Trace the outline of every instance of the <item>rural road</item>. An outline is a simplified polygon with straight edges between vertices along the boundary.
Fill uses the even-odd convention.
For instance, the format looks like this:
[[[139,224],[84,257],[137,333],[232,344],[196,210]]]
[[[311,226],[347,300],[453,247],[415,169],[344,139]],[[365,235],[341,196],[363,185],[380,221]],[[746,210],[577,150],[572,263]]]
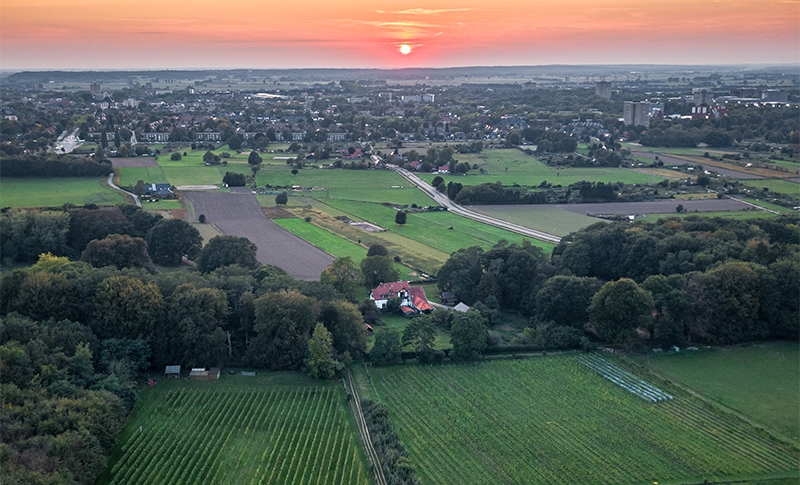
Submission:
[[[138,207],[142,207],[141,201],[140,200],[138,196],[121,188],[117,186],[113,183],[113,179],[114,173],[112,172],[109,176],[108,180],[108,184],[113,188],[129,195],[133,197],[135,202]]]
[[[532,229],[478,213],[467,209],[451,201],[446,195],[442,194],[437,190],[417,176],[407,170],[391,164],[387,164],[387,166],[398,173],[440,205],[447,207],[449,211],[461,216],[535,239],[556,244],[560,242],[561,238],[557,236]]]

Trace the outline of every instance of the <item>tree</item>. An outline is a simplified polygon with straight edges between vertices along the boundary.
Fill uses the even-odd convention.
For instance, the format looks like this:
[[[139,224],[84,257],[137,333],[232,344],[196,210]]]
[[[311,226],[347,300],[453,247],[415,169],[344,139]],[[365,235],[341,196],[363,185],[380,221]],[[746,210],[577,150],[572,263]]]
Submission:
[[[402,340],[403,346],[412,345],[415,351],[419,353],[431,348],[437,333],[435,321],[430,315],[423,315],[414,318],[407,324],[403,333]]]
[[[570,276],[555,276],[545,281],[531,301],[534,307],[531,312],[539,322],[554,322],[559,326],[570,326],[582,330],[584,325],[588,320],[588,309],[594,295],[601,288],[602,283],[595,278],[590,278]]]
[[[254,336],[248,344],[246,361],[255,366],[275,370],[296,369],[300,367],[307,349],[307,343],[312,329],[316,321],[315,300],[306,296],[295,290],[288,291],[282,290],[278,292],[264,294],[254,301],[255,313]]]
[[[395,218],[395,223],[401,225],[406,224],[407,218],[407,214],[406,212],[401,210],[402,211],[397,211]]]
[[[184,256],[191,260],[197,257],[202,248],[202,238],[198,230],[190,224],[180,219],[173,218],[161,220],[150,229],[146,237],[148,251],[154,263],[169,266],[176,266],[180,264]]]
[[[236,134],[228,138],[228,145],[231,150],[238,150],[242,147],[243,141],[242,135]]]
[[[360,266],[364,279],[365,286],[370,289],[377,287],[380,283],[397,281],[399,278],[399,272],[395,269],[393,260],[388,256],[368,256],[361,261]]]
[[[356,306],[349,302],[338,300],[333,300],[319,305],[319,321],[324,324],[332,336],[334,343],[334,350],[341,355],[346,352],[357,358],[367,351],[367,335],[364,325],[364,319]]]
[[[258,165],[262,163],[262,157],[254,150],[252,151],[251,151],[248,157],[248,164],[253,165]]]
[[[182,159],[182,156],[180,152],[173,152],[170,157],[171,160],[174,161],[178,161]]]
[[[276,195],[275,201],[276,205],[286,205],[288,202],[288,197],[286,193],[287,192],[281,192],[280,194]]]
[[[342,365],[333,358],[333,340],[330,334],[322,323],[317,323],[311,338],[308,342],[309,357],[304,361],[305,365],[305,369],[309,376],[319,379],[330,379]]]
[[[356,292],[363,279],[360,269],[356,266],[351,257],[336,258],[320,275],[320,281],[331,285],[344,296],[349,299],[355,298]]]
[[[374,345],[369,355],[371,362],[376,365],[387,365],[398,364],[402,362],[402,350],[400,336],[399,332],[393,329],[383,329],[377,333]]]
[[[451,330],[450,342],[454,346],[451,355],[455,360],[473,360],[479,358],[487,345],[487,336],[485,330],[485,320],[477,310],[471,309],[464,313],[458,313],[453,319]]]
[[[222,327],[226,325],[229,311],[226,293],[218,289],[206,288],[197,289],[191,284],[184,284],[177,287],[168,300],[166,325],[172,326],[173,330],[170,341],[170,348],[173,358],[190,367],[210,367],[219,365],[225,357],[227,349],[226,336]]]
[[[372,244],[369,248],[367,253],[367,257],[374,256],[388,256],[388,251],[383,245],[379,244]]]
[[[214,236],[201,251],[196,260],[198,270],[202,273],[208,273],[220,267],[234,264],[238,264],[249,269],[256,269],[260,263],[256,260],[257,246],[244,237],[230,236]]]
[[[203,160],[205,164],[214,165],[219,164],[221,159],[219,157],[209,150],[203,156]]]
[[[140,267],[148,269],[152,269],[152,262],[148,252],[148,247],[143,238],[133,238],[127,235],[112,234],[101,240],[94,240],[89,243],[81,256],[81,260],[90,264],[95,267],[113,266],[118,269]]]
[[[652,296],[649,292],[641,288],[632,280],[624,278],[617,281],[608,282],[594,295],[589,310],[590,321],[601,339],[611,342],[627,342],[635,338],[637,328],[649,328],[651,323],[654,304]]]
[[[133,339],[144,338],[152,335],[155,326],[161,321],[164,303],[162,295],[157,286],[152,283],[145,284],[138,279],[121,276],[115,276],[103,280],[97,288],[93,302],[94,314],[90,325],[98,338],[129,338]]]

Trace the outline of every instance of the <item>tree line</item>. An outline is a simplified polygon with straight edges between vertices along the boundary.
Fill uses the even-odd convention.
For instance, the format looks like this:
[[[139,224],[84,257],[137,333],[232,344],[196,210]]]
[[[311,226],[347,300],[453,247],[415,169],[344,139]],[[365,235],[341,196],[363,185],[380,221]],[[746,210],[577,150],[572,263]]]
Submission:
[[[4,177],[14,178],[21,177],[89,177],[108,176],[113,170],[111,162],[105,159],[93,157],[80,158],[67,155],[60,155],[41,153],[24,155],[4,156],[0,157],[0,174]]]

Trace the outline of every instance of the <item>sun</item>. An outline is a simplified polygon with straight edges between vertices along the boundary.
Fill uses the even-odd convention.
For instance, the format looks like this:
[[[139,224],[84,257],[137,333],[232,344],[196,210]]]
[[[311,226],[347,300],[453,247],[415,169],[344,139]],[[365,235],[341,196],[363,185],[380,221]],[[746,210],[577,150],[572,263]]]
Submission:
[[[408,55],[411,51],[412,50],[410,46],[406,44],[404,44],[400,46],[400,53],[404,55]]]

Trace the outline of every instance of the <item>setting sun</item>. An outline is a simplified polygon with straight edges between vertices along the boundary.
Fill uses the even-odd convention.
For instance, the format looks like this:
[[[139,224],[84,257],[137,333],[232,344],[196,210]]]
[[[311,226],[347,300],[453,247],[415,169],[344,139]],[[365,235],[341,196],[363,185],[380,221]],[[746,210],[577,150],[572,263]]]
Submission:
[[[400,46],[400,53],[404,55],[406,55],[410,53],[411,52],[411,48],[409,45],[405,44],[404,44]]]

